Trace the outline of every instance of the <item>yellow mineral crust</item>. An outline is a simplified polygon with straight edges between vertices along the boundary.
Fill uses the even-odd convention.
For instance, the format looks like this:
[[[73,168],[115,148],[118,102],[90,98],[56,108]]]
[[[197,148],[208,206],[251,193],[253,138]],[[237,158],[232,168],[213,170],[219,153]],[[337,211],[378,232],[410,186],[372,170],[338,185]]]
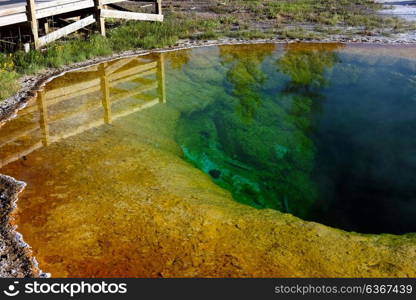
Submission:
[[[26,242],[30,244],[41,268],[55,277],[350,277],[375,277],[416,276],[416,236],[368,235],[349,233],[314,223],[303,221],[291,215],[271,210],[260,210],[237,203],[228,192],[215,185],[210,178],[181,159],[181,151],[173,140],[177,112],[165,106],[156,106],[144,112],[133,115],[102,130],[93,130],[57,143],[33,153],[27,164],[23,180],[31,182],[20,197],[15,221]],[[18,165],[25,161],[7,165],[2,172],[13,176]],[[134,125],[139,120],[141,125],[139,130]]]

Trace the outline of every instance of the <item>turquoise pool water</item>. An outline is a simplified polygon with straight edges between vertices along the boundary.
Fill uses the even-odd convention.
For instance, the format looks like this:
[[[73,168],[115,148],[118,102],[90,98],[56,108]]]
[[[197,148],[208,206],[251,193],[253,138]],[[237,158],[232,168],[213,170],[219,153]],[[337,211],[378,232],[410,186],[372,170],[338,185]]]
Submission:
[[[377,46],[373,49],[335,45],[299,44],[280,46],[265,44],[215,47],[177,52],[168,56],[167,73],[167,103],[181,111],[176,138],[183,151],[185,159],[210,176],[215,183],[231,191],[235,200],[259,208],[272,208],[304,218],[347,230],[376,233],[386,232],[399,233],[416,231],[416,64],[413,58],[395,55],[395,49],[381,51]]]

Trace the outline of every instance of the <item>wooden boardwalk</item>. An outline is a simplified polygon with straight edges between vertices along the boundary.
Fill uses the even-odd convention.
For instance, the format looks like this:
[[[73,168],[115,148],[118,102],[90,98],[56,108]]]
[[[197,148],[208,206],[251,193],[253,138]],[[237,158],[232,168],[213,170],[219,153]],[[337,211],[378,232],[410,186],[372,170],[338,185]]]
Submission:
[[[97,23],[101,34],[105,36],[105,18],[111,18],[163,22],[163,16],[161,10],[161,0],[141,0],[141,2],[151,2],[155,4],[155,13],[140,13],[108,9],[108,5],[120,2],[124,2],[126,0],[0,0],[0,28],[6,26],[24,23],[29,23],[33,38],[35,48],[38,48],[61,37],[69,34],[93,23]],[[91,15],[74,23],[73,23],[43,37],[39,37],[38,29],[38,20],[58,15],[71,13],[76,16],[78,11],[79,12],[91,9]]]
[[[35,0],[36,15],[38,19],[49,17],[56,15],[94,7],[94,0]],[[0,27],[10,25],[27,22],[28,20],[26,9],[26,0],[0,0]],[[120,2],[124,0],[105,0],[101,2],[103,5]]]

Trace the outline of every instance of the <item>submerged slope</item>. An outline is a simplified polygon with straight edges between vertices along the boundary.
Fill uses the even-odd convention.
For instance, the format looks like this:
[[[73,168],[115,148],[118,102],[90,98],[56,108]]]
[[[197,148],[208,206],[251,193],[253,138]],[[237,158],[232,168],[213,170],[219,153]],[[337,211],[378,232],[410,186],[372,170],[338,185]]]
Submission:
[[[39,151],[28,166],[25,180],[37,175],[35,195],[29,186],[19,201],[18,228],[31,246],[42,268],[56,277],[113,277],[118,276],[147,277],[194,276],[223,277],[256,276],[263,277],[284,276],[351,277],[372,276],[376,277],[405,276],[416,276],[416,240],[415,236],[363,235],[344,232],[315,223],[303,221],[290,215],[271,210],[258,210],[235,202],[229,193],[216,186],[209,177],[182,160],[179,149],[173,139],[174,123],[178,113],[165,107],[155,108],[139,116],[141,131],[136,131],[116,124],[102,132],[93,131],[49,147],[50,151]],[[38,175],[46,158],[51,166],[65,162],[65,174],[51,167],[43,177]],[[66,185],[76,181],[77,189],[68,190]],[[3,171],[13,175],[13,166]],[[78,148],[69,147],[74,138]],[[137,122],[136,116],[128,121]],[[52,151],[59,146],[60,152]]]
[[[57,277],[290,277],[416,277],[416,235],[410,234],[401,236],[387,235],[366,235],[347,232],[312,222],[307,222],[288,214],[269,209],[261,210],[235,202],[231,194],[214,183],[211,177],[189,164],[176,140],[178,124],[183,111],[197,111],[210,104],[212,90],[198,89],[193,96],[175,101],[174,105],[159,103],[146,109],[58,141],[24,156],[4,166],[1,171],[29,184],[20,196],[15,222],[27,243],[31,246],[41,268]],[[80,108],[76,101],[66,107],[62,103],[62,111],[56,107],[56,115],[65,119],[70,108]],[[201,70],[210,64],[208,56],[197,64]],[[94,104],[94,97],[84,98],[88,108]],[[63,129],[69,131],[78,124],[67,122]],[[88,113],[84,113],[77,121],[90,121]],[[203,74],[208,81],[216,79],[214,74]],[[179,55],[174,62],[187,59]],[[32,139],[24,139],[22,143],[31,143]],[[26,125],[32,120],[23,118]]]

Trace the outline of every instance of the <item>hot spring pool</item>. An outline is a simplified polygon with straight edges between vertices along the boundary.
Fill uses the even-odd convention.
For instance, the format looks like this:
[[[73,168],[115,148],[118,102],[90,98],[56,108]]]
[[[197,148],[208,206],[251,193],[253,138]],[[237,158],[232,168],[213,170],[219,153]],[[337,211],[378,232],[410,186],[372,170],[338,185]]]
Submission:
[[[187,61],[176,67],[185,77],[176,83],[169,95],[173,99],[186,99],[190,102],[198,102],[198,106],[182,113],[178,122],[176,139],[188,161],[211,176],[218,185],[232,192],[237,201],[259,208],[272,208],[304,218],[347,230],[370,233],[403,233],[416,231],[416,62],[407,59],[380,55],[362,55],[350,52],[342,46],[292,45],[284,49],[269,45],[221,47],[210,58],[209,70],[198,68],[192,60],[199,54],[191,52]],[[199,98],[194,89],[202,91]]]
[[[181,191],[204,195],[230,193],[235,201],[260,209],[273,209],[336,228],[363,233],[386,233],[401,234],[416,231],[416,60],[415,49],[377,46],[348,46],[336,44],[259,44],[217,46],[146,55],[106,63],[69,73],[55,79],[13,119],[0,128],[0,172],[26,182],[27,186],[18,203],[15,222],[41,264],[48,265],[56,275],[132,275],[121,267],[144,254],[132,251],[132,245],[140,240],[140,229],[145,219],[144,212],[156,196],[168,199],[171,191]],[[198,175],[209,179],[221,188],[214,189],[198,183]],[[178,163],[192,166],[192,174],[175,168]],[[96,263],[114,272],[101,273],[94,269]],[[196,181],[185,190],[179,182],[192,179]],[[112,255],[126,259],[121,263],[112,261]],[[112,236],[124,236],[116,242]]]

